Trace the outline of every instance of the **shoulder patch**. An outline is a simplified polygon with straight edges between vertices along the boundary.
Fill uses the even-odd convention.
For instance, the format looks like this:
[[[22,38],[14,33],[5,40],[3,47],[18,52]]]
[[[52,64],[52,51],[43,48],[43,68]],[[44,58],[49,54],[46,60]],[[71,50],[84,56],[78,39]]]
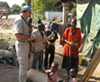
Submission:
[[[23,21],[19,20],[18,23],[19,24]]]

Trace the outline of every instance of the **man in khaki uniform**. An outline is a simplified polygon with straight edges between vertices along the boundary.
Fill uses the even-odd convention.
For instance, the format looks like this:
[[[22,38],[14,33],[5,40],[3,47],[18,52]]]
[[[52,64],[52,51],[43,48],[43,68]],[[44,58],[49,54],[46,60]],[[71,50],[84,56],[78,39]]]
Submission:
[[[39,71],[43,72],[42,63],[43,65],[43,50],[45,46],[45,44],[47,40],[52,40],[50,39],[54,38],[55,35],[53,31],[50,36],[46,37],[45,32],[45,25],[41,23],[38,27],[38,29],[37,30],[33,30],[33,33],[35,37],[35,42],[32,43],[32,49],[34,53],[33,61],[32,64],[32,68],[35,69],[36,69],[37,63],[38,60],[39,62],[39,63],[38,67]]]
[[[30,47],[29,42],[30,41],[34,40],[34,36],[29,36],[29,29],[30,29],[27,24],[27,19],[31,14],[31,10],[29,6],[25,6],[23,7],[21,13],[22,11],[21,15],[18,16],[15,20],[13,26],[13,30],[15,35],[16,41],[15,45],[16,49],[17,56],[19,64],[19,82],[26,82],[26,76],[28,68],[28,56]]]

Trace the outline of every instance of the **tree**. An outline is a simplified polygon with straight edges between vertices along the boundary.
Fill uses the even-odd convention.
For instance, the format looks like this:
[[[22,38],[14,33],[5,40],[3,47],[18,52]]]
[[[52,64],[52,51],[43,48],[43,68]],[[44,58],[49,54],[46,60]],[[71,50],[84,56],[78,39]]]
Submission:
[[[26,4],[30,6],[31,8],[31,2],[35,0],[25,0]]]
[[[56,11],[56,8],[53,8],[53,4],[58,0],[34,0],[34,10],[35,18],[39,18],[44,19],[44,15],[45,11]]]
[[[75,17],[76,15],[76,10],[77,4],[75,2],[71,2],[69,8],[70,12],[72,13],[72,17]]]
[[[26,4],[27,3],[22,3],[22,6],[25,6]]]
[[[7,9],[10,8],[7,2],[4,2],[0,1],[0,7]]]
[[[21,8],[19,5],[15,4],[11,7],[11,8],[13,12],[20,12]]]
[[[34,10],[34,18],[39,18],[44,19],[45,18],[44,15],[45,11],[62,11],[62,7],[58,8],[57,7],[53,7],[54,3],[57,3],[55,2],[59,0],[31,0],[31,9]],[[71,13],[76,15],[75,13],[76,11],[76,3],[75,2],[71,2],[70,5],[70,12],[73,12]],[[28,0],[26,0],[25,1],[28,5]]]

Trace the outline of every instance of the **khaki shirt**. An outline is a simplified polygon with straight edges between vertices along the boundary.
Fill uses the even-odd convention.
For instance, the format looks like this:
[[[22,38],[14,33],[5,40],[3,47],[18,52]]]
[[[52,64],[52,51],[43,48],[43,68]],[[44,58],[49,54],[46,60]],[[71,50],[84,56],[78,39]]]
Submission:
[[[15,19],[15,20],[13,24],[13,30],[14,34],[19,33],[20,33],[28,37],[29,37],[29,28],[25,22],[20,15]],[[26,41],[21,39],[20,39],[16,37],[16,40],[19,41]]]
[[[55,34],[53,32],[50,36],[46,37],[45,33],[43,37],[41,35],[38,29],[35,30],[33,30],[33,34],[36,36],[35,40],[36,41],[32,43],[32,50],[33,52],[37,52],[43,50],[45,46],[44,42],[46,42],[46,41],[51,39],[54,38]]]

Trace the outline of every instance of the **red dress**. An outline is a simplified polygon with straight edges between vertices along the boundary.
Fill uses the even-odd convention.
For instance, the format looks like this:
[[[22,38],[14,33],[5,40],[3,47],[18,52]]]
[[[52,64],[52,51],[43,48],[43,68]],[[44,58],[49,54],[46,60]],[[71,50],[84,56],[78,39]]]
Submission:
[[[76,32],[73,36],[72,32],[72,28],[70,27],[66,29],[62,37],[62,42],[64,42],[64,54],[62,55],[64,55],[63,59],[62,68],[70,69],[71,68],[77,68],[78,70],[78,55],[79,51],[78,51],[81,45],[82,45],[82,41],[81,32],[80,28],[76,28]],[[77,46],[71,46],[66,43],[65,40],[67,40],[71,42],[76,43],[79,45]]]

